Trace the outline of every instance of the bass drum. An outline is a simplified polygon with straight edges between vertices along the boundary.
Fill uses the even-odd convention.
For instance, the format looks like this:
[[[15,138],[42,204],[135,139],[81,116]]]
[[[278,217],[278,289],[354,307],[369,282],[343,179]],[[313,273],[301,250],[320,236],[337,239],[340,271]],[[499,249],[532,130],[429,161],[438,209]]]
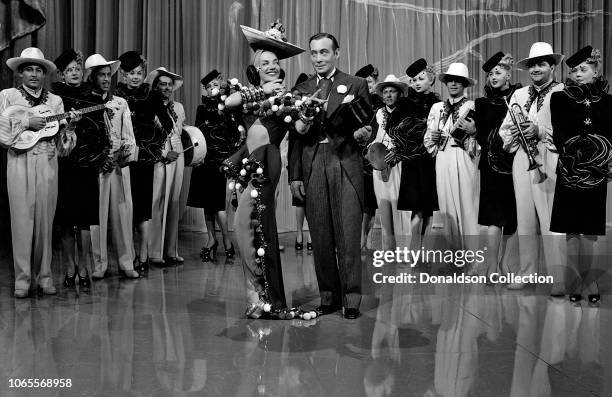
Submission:
[[[185,166],[195,167],[203,163],[207,153],[207,145],[203,134],[197,127],[191,126],[184,126],[181,135],[181,140],[183,148],[184,162]]]

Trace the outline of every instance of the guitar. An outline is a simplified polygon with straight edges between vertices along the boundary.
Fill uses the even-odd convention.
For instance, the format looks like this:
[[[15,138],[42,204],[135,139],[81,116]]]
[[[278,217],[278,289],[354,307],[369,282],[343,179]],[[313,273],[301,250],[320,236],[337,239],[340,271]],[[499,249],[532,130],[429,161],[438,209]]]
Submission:
[[[27,150],[31,148],[42,138],[54,136],[59,130],[59,121],[70,116],[69,112],[54,115],[52,109],[46,105],[39,105],[34,107],[30,107],[19,105],[11,105],[2,112],[3,117],[21,120],[32,117],[43,117],[46,123],[45,127],[37,131],[26,130],[21,133],[17,141],[11,147],[17,150]],[[106,108],[106,104],[99,104],[93,106],[76,110],[80,113],[85,114]]]

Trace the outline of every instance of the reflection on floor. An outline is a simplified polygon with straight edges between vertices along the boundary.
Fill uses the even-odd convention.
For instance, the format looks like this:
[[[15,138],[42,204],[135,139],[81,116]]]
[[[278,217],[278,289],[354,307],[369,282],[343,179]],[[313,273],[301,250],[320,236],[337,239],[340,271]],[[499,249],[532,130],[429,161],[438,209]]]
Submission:
[[[419,285],[395,284],[377,285],[372,282],[371,254],[364,258],[364,285],[363,316],[356,320],[346,320],[337,314],[313,320],[272,321],[244,319],[243,276],[239,262],[226,261],[222,253],[215,263],[201,263],[198,257],[202,235],[189,233],[181,235],[181,248],[187,262],[182,266],[163,270],[153,269],[148,279],[126,282],[113,275],[94,284],[93,293],[76,296],[75,292],[63,290],[58,296],[13,300],[10,264],[5,255],[1,261],[0,304],[0,395],[34,395],[33,390],[9,389],[9,379],[48,378],[72,379],[72,388],[38,390],[42,395],[227,396],[512,396],[612,396],[612,298],[607,287],[601,307],[569,303],[567,299],[549,298],[547,292],[531,289],[511,293],[501,286]],[[298,254],[293,248],[294,234],[280,236],[287,249],[282,255],[287,299],[291,305],[317,306],[318,292],[312,257],[306,250]]]

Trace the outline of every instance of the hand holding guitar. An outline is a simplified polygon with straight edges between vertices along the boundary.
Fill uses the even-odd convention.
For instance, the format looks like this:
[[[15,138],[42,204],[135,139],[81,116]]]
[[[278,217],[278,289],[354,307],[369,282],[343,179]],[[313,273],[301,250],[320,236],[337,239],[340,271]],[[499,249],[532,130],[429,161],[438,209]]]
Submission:
[[[77,123],[81,120],[82,116],[82,114],[78,111],[73,108],[72,108],[70,112],[68,128],[73,130]]]
[[[46,121],[44,117],[34,116],[33,117],[29,117],[28,122],[28,129],[32,130],[33,131],[37,131],[45,127],[46,123]]]

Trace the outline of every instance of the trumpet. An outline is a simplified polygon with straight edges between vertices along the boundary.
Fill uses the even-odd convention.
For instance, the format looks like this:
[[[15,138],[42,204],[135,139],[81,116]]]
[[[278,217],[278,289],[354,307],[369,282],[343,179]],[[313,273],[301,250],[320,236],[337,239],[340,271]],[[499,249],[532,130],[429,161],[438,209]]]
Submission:
[[[521,107],[516,102],[510,106],[506,98],[504,96],[504,101],[507,107],[512,120],[519,133],[518,135],[519,141],[525,152],[528,158],[529,166],[527,170],[530,171],[535,170],[533,181],[534,184],[538,184],[544,182],[547,177],[546,173],[540,169],[542,165],[537,162],[535,158],[538,154],[537,143],[531,144],[530,143],[525,136],[521,124],[529,121],[524,114]]]

